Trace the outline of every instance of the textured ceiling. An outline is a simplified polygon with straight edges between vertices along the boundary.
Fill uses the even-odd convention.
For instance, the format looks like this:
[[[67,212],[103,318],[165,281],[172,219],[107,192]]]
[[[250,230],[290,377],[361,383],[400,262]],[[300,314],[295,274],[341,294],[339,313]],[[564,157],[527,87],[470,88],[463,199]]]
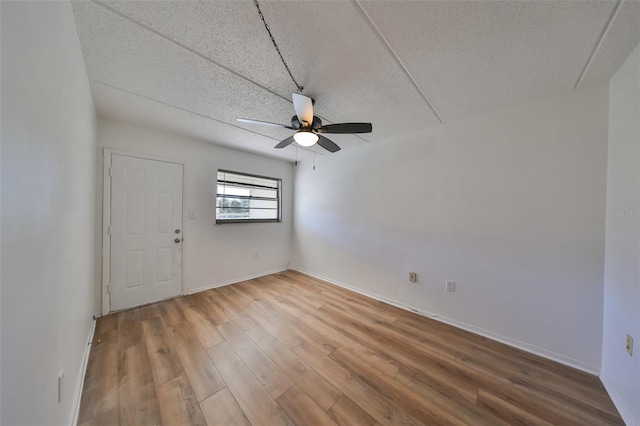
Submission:
[[[374,133],[362,135],[330,135],[343,148],[388,140],[395,135],[589,85],[606,83],[640,40],[640,1],[630,1],[313,1],[261,1],[261,9],[284,56],[305,94],[316,99],[315,112],[326,122],[372,121]],[[242,117],[287,124],[294,112],[290,96],[294,86],[275,51],[251,0],[239,1],[105,1],[99,2],[73,1],[73,9],[98,114],[241,149],[292,160],[297,155],[294,145],[281,150],[272,149],[276,143],[292,134],[289,130],[238,123],[235,118]],[[329,155],[326,151],[316,148],[318,154]]]

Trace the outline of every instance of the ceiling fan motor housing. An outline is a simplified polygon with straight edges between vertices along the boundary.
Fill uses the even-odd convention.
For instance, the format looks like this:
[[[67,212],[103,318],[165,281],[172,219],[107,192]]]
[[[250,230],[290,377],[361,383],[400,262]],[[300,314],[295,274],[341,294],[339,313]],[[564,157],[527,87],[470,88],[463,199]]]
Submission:
[[[294,130],[298,130],[305,127],[300,123],[300,122],[297,116],[295,114],[291,119],[291,126]],[[312,130],[316,130],[322,127],[322,121],[319,117],[315,116],[314,117],[310,127]]]
[[[305,127],[300,122],[297,116],[295,114],[291,119],[291,126],[294,130],[298,130]],[[312,130],[316,130],[322,127],[322,121],[319,117],[315,116],[314,117],[310,127]]]

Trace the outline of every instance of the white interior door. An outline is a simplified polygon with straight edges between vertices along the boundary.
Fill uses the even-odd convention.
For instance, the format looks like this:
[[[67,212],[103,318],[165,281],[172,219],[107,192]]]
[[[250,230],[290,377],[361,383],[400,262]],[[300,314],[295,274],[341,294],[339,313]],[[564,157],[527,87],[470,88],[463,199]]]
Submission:
[[[182,225],[182,196],[183,166],[179,164],[112,154],[111,163],[111,217],[110,236],[111,240],[110,265],[110,298],[111,310],[119,310],[176,296],[181,294],[183,230]]]

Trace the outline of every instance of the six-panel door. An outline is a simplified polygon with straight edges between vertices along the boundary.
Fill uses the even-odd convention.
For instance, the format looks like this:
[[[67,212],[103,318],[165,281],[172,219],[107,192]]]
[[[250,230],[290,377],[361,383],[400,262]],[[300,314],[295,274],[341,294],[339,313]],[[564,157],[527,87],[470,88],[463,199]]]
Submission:
[[[182,252],[182,196],[183,166],[179,164],[138,158],[113,154],[111,166],[111,257],[110,279],[111,283],[110,310],[114,311],[160,300],[181,294]]]

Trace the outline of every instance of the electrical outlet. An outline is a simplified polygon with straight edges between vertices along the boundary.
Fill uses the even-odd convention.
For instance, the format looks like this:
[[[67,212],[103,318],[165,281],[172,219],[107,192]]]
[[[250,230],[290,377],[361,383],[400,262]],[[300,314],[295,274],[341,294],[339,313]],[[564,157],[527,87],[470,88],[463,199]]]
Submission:
[[[633,354],[633,338],[629,335],[627,335],[626,338],[626,350],[629,354],[631,357]]]
[[[410,272],[409,275],[409,281],[413,283],[417,283],[417,273],[415,272]]]
[[[451,292],[455,292],[455,284],[457,284],[453,281],[446,281],[446,291]]]
[[[58,403],[61,403],[63,394],[64,392],[64,370],[61,370],[61,371],[58,377]]]

